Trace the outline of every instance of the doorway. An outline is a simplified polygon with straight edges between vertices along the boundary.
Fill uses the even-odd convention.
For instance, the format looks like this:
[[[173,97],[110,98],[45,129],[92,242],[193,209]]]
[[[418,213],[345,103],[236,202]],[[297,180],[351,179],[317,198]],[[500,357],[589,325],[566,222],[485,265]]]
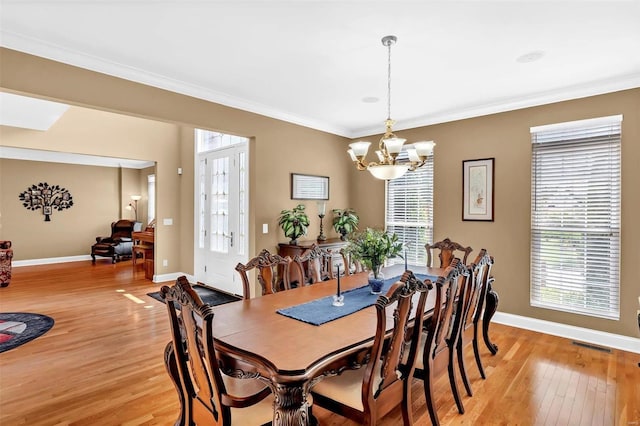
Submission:
[[[248,241],[248,138],[197,129],[195,135],[196,152],[195,181],[195,229],[194,268],[196,281],[232,294],[242,295],[242,283],[235,269],[236,263],[247,261]]]

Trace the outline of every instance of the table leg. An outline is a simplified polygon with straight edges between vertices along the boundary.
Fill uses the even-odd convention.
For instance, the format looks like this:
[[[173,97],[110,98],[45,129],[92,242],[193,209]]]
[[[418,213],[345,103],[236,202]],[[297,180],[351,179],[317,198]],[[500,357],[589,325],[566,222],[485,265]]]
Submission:
[[[276,384],[274,393],[275,399],[275,404],[273,426],[305,426],[314,424],[311,414],[310,405],[308,402],[308,382],[293,382],[295,383]]]
[[[492,289],[492,284],[495,278],[491,277],[487,283],[487,287],[485,303],[486,303],[483,318],[483,335],[484,341],[486,345],[492,354],[495,355],[498,350],[498,346],[490,341],[488,333],[490,322],[497,309],[498,304],[499,300],[498,294]]]

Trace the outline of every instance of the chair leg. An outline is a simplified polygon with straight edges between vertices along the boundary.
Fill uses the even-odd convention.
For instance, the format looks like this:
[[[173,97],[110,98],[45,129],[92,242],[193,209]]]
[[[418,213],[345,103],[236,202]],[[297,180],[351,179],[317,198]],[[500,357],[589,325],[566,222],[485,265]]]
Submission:
[[[455,377],[455,366],[454,362],[455,352],[455,348],[451,347],[449,349],[448,371],[450,383],[452,391],[458,410],[460,414],[464,414],[464,408],[460,394],[457,385]]]
[[[486,379],[486,377],[482,362],[479,351],[478,340],[478,331],[477,322],[475,322],[474,325],[474,335],[472,343],[476,362],[477,365],[482,379]]]
[[[404,426],[413,426],[412,398],[411,385],[412,381],[412,377],[406,377],[403,384],[403,393],[402,410],[403,422]]]
[[[463,343],[463,339],[459,339],[456,347],[456,351],[457,355],[458,365],[463,382],[468,395],[469,396],[473,396],[472,390],[467,374],[466,369],[466,365],[464,359]]]
[[[189,419],[186,412],[187,408],[185,405],[187,396],[186,397],[182,388],[182,387],[172,343],[170,342],[165,346],[164,359],[165,367],[177,391],[180,405],[180,410],[179,417],[175,420],[174,426],[188,426]]]
[[[432,380],[431,373],[427,368],[425,371],[425,376],[423,381],[424,385],[425,397],[431,421],[433,426],[439,426],[439,421],[437,413],[433,396],[433,385]]]

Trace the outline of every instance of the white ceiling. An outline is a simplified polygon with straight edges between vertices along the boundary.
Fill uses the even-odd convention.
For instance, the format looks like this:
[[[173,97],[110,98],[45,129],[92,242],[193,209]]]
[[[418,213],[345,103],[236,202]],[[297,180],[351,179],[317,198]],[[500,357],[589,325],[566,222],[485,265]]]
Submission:
[[[382,133],[387,106],[387,54],[379,39],[391,33],[399,38],[392,50],[392,117],[397,120],[396,130],[636,87],[640,87],[640,1],[481,1],[372,1],[164,0],[107,1],[103,0],[0,0],[0,42],[2,46],[274,117],[349,137]],[[525,61],[540,52],[543,56],[536,61]],[[378,102],[364,102],[364,98],[379,98]]]

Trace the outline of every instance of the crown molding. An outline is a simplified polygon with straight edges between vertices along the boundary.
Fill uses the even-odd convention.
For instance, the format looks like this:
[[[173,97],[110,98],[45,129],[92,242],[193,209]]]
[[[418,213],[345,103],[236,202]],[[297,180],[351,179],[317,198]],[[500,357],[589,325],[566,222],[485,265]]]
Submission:
[[[345,137],[349,137],[350,132],[346,129],[306,117],[302,117],[286,111],[280,111],[269,106],[225,93],[212,90],[207,88],[153,73],[123,64],[109,61],[41,40],[24,36],[10,31],[0,30],[1,46],[7,48],[100,73],[189,96],[245,111],[250,112],[306,127]]]
[[[29,37],[10,31],[0,30],[0,39],[4,47],[97,72],[197,98],[234,108],[352,139],[380,134],[382,129],[378,126],[365,127],[353,130],[310,118],[279,110],[263,104],[175,79],[141,70],[124,64],[109,61],[41,40]],[[499,99],[485,104],[463,105],[457,108],[407,120],[401,120],[394,126],[394,130],[403,130],[526,108],[640,87],[640,73],[634,73],[613,78],[576,85],[526,96]]]
[[[394,131],[410,129],[493,114],[571,100],[636,88],[640,87],[640,73],[632,73],[608,79],[566,87],[557,90],[542,92],[532,95],[513,98],[504,98],[486,104],[462,106],[454,110],[442,111],[438,113],[413,119],[399,121],[394,127]],[[380,134],[383,130],[378,126],[358,129],[354,131],[351,137],[356,138]]]

